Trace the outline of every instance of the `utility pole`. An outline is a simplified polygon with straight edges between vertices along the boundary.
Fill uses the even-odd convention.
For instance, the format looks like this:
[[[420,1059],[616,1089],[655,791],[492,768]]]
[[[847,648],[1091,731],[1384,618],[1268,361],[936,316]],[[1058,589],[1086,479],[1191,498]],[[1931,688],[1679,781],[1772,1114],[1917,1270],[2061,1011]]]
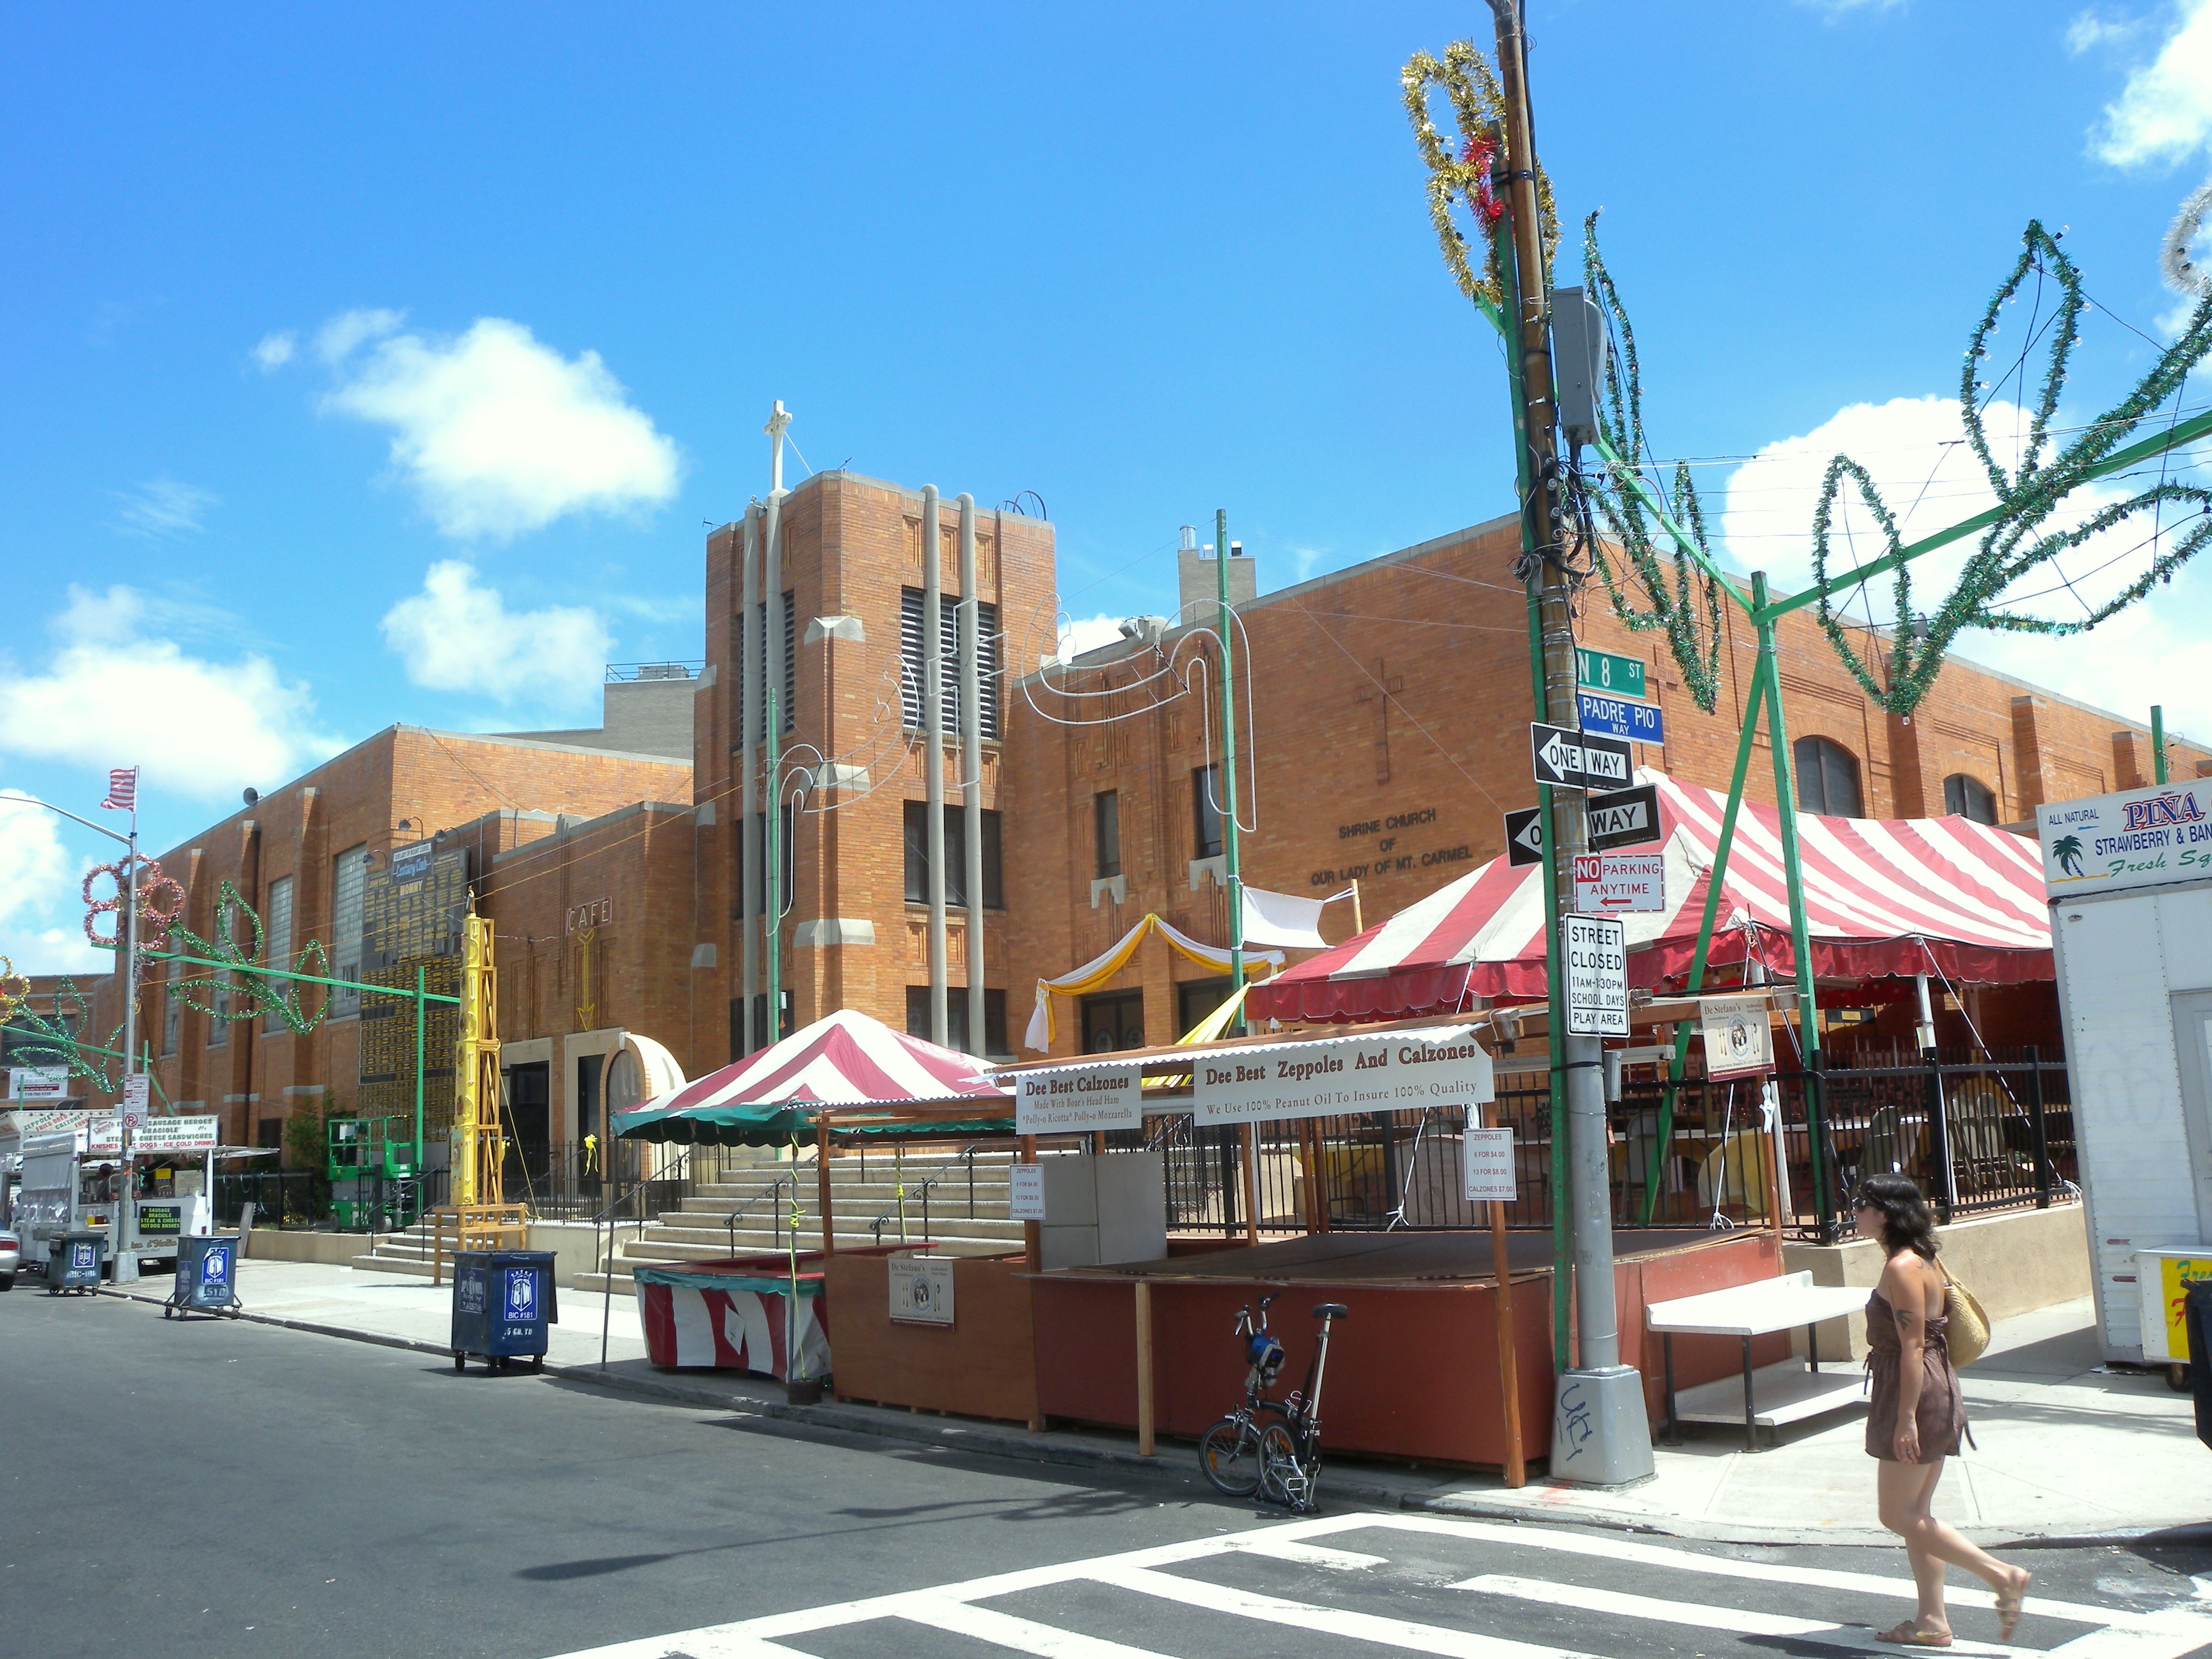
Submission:
[[[1568,1188],[1553,1198],[1571,1209],[1578,1364],[1559,1371],[1549,1462],[1551,1478],[1596,1486],[1617,1486],[1644,1479],[1655,1471],[1642,1378],[1620,1360],[1601,1037],[1561,1034],[1568,1134]],[[1516,314],[1510,319],[1520,358],[1527,491],[1522,506],[1538,557],[1527,579],[1537,596],[1546,707],[1555,721],[1576,708],[1577,669],[1571,591],[1562,562],[1551,493],[1556,470],[1554,380],[1550,343],[1550,282],[1544,255],[1520,0],[1491,0],[1496,23],[1498,64],[1506,109],[1503,154],[1517,294]],[[1579,792],[1553,791],[1552,843],[1546,849],[1559,898],[1547,933],[1547,971],[1553,987],[1563,983],[1563,915],[1572,899],[1572,858],[1587,848],[1586,805]]]

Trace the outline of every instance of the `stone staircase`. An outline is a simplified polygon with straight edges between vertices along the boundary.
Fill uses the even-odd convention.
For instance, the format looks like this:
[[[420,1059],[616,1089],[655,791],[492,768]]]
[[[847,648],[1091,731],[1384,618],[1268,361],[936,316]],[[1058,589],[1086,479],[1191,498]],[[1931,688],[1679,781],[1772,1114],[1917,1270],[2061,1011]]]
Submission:
[[[978,1150],[964,1158],[957,1149],[930,1148],[896,1159],[890,1149],[840,1154],[830,1161],[837,1243],[845,1248],[900,1241],[898,1194],[902,1172],[906,1195],[904,1237],[948,1254],[987,1255],[1019,1249],[1024,1229],[1008,1216],[1009,1150]],[[794,1164],[765,1149],[706,1150],[702,1176],[679,1206],[650,1220],[623,1219],[614,1229],[613,1291],[631,1294],[630,1266],[708,1260],[782,1250],[788,1248]],[[431,1270],[429,1229],[420,1224],[404,1231],[380,1234],[353,1265],[377,1271],[428,1275]],[[817,1163],[809,1147],[795,1165],[800,1249],[819,1249]],[[607,1288],[602,1273],[574,1273],[573,1288],[600,1293]]]
[[[616,1293],[629,1294],[633,1264],[672,1264],[786,1250],[789,1245],[794,1164],[762,1154],[757,1164],[726,1166],[700,1183],[681,1206],[641,1225],[631,1221],[618,1227],[612,1267]],[[904,1158],[905,1239],[951,1255],[990,1255],[1020,1249],[1024,1227],[1008,1217],[1010,1151],[980,1149],[966,1158],[951,1150],[930,1149]],[[900,1242],[898,1167],[888,1149],[859,1156],[845,1152],[831,1159],[832,1204],[837,1243],[842,1248]],[[811,1149],[806,1149],[795,1167],[800,1250],[817,1249],[820,1239],[817,1172]],[[604,1291],[603,1275],[588,1272],[574,1277],[577,1290]]]

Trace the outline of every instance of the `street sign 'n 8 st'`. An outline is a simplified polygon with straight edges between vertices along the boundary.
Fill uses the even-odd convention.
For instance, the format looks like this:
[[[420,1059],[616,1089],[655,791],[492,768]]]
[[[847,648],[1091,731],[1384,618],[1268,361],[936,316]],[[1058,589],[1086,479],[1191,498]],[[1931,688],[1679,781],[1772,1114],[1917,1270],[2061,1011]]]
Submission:
[[[1646,701],[1646,665],[1643,659],[1577,647],[1577,654],[1578,685],[1617,697]]]
[[[1629,783],[1632,775],[1632,749],[1628,743],[1573,730],[1531,722],[1532,773],[1539,784],[1578,788],[1616,788]]]

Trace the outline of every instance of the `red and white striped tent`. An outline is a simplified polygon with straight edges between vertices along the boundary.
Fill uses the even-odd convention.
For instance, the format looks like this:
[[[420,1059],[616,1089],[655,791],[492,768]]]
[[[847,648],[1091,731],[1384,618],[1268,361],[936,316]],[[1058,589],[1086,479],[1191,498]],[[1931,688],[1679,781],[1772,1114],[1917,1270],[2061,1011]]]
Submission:
[[[990,1116],[1006,1098],[982,1060],[899,1032],[857,1011],[841,1009],[763,1050],[615,1116],[615,1133],[629,1139],[779,1145],[812,1121],[808,1108],[823,1106],[892,1105],[978,1097],[978,1116]]]
[[[2034,845],[2010,833],[1957,817],[1907,820],[1851,819],[1799,814],[1799,842],[1814,974],[1821,978],[1856,979],[1937,972],[1953,981],[2009,983],[2054,977],[2043,871]],[[1302,1021],[1362,1021],[1464,1009],[1477,996],[1508,1002],[1547,995],[1541,870],[1497,859],[1352,939],[1249,990],[1252,1014]],[[1645,770],[1638,781],[1657,785],[1666,875],[1664,910],[1625,916],[1632,984],[1655,988],[1682,981],[1693,957],[1727,797]],[[1709,957],[1712,967],[1759,959],[1778,980],[1796,972],[1778,810],[1747,803],[1740,811]]]

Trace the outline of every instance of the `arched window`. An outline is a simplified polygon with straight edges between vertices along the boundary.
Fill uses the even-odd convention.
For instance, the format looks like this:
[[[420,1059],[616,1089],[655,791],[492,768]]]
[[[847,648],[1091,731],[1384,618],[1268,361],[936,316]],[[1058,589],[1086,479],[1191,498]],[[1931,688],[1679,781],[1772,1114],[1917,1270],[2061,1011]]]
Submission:
[[[1857,763],[1847,750],[1828,738],[1811,735],[1794,741],[1791,753],[1796,770],[1799,809],[1816,814],[1851,817],[1863,816]]]
[[[1978,823],[1994,825],[1998,822],[1996,798],[1992,791],[1968,774],[1954,774],[1944,780],[1945,811],[1948,815],[1960,816]]]

